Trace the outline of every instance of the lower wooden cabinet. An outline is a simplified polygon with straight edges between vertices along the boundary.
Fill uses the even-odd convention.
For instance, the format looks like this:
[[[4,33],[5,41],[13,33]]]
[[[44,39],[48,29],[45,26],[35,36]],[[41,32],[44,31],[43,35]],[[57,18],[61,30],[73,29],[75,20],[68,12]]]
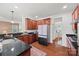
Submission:
[[[22,35],[18,36],[18,40],[19,39],[25,43],[30,44],[36,41],[37,41],[37,34],[32,34],[28,35]]]
[[[37,35],[35,34],[31,35],[29,35],[29,44],[33,43],[33,42],[37,41]]]
[[[73,20],[77,20],[79,16],[79,5],[77,5],[77,6],[74,10],[72,14],[72,18]]]
[[[68,50],[68,55],[71,56],[76,56],[76,49],[70,48]]]
[[[18,39],[24,42],[25,43],[29,44],[28,39],[30,38],[26,35],[21,35],[17,37],[19,38]]]
[[[30,50],[31,49],[27,50],[20,54],[19,56],[30,56]]]

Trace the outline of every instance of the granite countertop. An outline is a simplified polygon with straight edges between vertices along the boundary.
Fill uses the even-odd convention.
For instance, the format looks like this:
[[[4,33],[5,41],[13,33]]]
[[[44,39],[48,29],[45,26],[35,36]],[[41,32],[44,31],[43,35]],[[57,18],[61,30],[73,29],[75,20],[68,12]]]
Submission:
[[[30,35],[30,36],[34,34],[37,34],[35,33],[24,33],[18,36],[26,35]]]
[[[2,53],[0,53],[0,55],[5,56],[15,56],[19,55],[23,52],[31,48],[31,46],[27,44],[25,44],[25,43],[21,41],[16,38],[17,39],[8,39],[3,41],[2,44]]]

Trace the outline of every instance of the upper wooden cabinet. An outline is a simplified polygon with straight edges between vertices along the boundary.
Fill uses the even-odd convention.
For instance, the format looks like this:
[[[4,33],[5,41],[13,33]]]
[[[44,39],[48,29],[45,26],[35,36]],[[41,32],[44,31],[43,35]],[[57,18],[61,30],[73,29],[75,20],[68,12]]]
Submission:
[[[78,20],[79,16],[79,4],[74,10],[72,14],[72,19],[73,21],[76,20],[74,21]],[[73,31],[74,29],[77,34],[77,23],[73,23],[72,25]]]
[[[44,19],[38,20],[37,24],[38,22],[38,25],[44,25],[45,24],[50,25],[50,18],[48,18]]]
[[[46,25],[44,24],[50,25],[50,18],[47,18],[36,21],[28,18],[26,18],[25,23],[26,29],[29,30],[36,30],[38,27],[38,25]]]
[[[44,22],[44,24],[46,24],[50,25],[50,18],[47,18]]]
[[[32,20],[28,18],[26,18],[25,23],[26,29],[29,30],[33,30],[37,29],[37,22],[34,20]]]
[[[78,5],[73,12],[72,15],[73,20],[74,20],[78,19],[79,15],[79,5]]]
[[[37,21],[32,20],[32,29],[37,29]]]

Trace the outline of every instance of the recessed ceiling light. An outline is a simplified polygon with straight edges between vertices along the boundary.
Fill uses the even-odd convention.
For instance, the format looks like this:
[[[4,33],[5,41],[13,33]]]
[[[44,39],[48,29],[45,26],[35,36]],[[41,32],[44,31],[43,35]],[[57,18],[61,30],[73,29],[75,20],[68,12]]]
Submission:
[[[65,5],[64,4],[63,9],[66,9],[67,7],[67,5]]]
[[[14,21],[11,21],[11,23],[14,23]]]
[[[38,16],[35,16],[35,18],[38,18]]]
[[[14,6],[14,8],[18,8],[18,6]]]

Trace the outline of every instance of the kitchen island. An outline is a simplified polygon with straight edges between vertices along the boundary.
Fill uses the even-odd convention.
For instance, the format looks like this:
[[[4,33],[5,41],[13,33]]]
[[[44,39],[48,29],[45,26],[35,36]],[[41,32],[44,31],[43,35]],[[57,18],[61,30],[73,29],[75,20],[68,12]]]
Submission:
[[[12,39],[8,39],[4,40],[1,42],[0,42],[2,45],[2,49],[0,49],[1,50],[3,51],[1,53],[0,51],[0,55],[3,56],[30,56],[30,50],[31,46],[26,43],[26,44],[20,40],[16,38]]]

